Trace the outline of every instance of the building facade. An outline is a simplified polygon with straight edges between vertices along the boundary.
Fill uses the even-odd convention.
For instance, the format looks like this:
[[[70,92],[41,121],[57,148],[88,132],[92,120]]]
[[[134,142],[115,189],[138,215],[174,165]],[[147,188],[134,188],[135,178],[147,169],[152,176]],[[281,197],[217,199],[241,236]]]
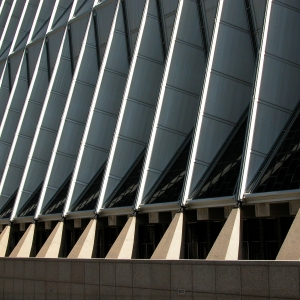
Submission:
[[[2,0],[0,8],[0,226],[1,256],[20,257],[118,258],[173,259],[240,259],[251,260],[300,259],[295,242],[299,222],[296,215],[300,206],[300,105],[300,2],[296,0],[49,0]]]

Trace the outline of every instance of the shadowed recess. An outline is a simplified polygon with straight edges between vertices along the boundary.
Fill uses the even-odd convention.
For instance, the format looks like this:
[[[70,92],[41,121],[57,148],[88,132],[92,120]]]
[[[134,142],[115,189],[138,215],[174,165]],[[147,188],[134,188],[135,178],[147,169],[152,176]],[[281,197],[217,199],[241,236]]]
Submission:
[[[20,214],[19,212],[18,217],[34,216],[38,203],[40,196],[43,184],[43,182],[42,182],[31,196],[24,206],[20,209]]]
[[[0,213],[0,219],[3,219],[10,218],[13,208],[14,204],[18,191],[18,189],[17,189],[10,198],[7,202],[7,203],[3,208]]]
[[[144,152],[143,150],[143,154],[138,158],[133,166],[129,171],[125,177],[125,178],[121,183],[116,189],[116,191],[111,198],[107,203],[105,207],[108,208],[116,207],[129,206],[133,205],[136,196],[137,190],[139,183],[140,175],[142,170],[144,158]]]
[[[298,111],[298,115],[294,121],[291,127],[270,163],[267,168],[254,191],[255,193],[264,192],[279,191],[284,190],[299,189],[300,185],[300,119],[299,108]],[[282,131],[284,132],[286,129]]]
[[[212,168],[207,170],[208,177],[203,176],[204,179],[199,182],[198,186],[192,194],[192,199],[204,198],[208,198],[228,196],[234,195],[239,174],[244,144],[246,128],[247,126],[247,118],[242,117],[240,122],[235,127],[222,147],[223,154],[218,153],[216,157],[220,157],[216,164],[211,164]]]
[[[72,176],[72,172],[65,181],[52,198],[49,203],[44,210],[42,214],[51,214],[62,213],[67,197],[70,184]]]
[[[190,137],[188,143],[176,153],[173,159],[171,164],[169,164],[162,174],[164,174],[162,178],[159,180],[160,182],[152,195],[145,202],[148,204],[160,203],[169,202],[174,202],[178,200],[182,190],[184,179],[186,173],[186,169],[188,161],[189,153],[191,142]]]
[[[104,168],[102,166],[99,171],[96,174],[82,193],[80,197],[79,195],[78,201],[72,206],[71,211],[77,211],[94,210],[100,193],[100,188],[104,172]]]

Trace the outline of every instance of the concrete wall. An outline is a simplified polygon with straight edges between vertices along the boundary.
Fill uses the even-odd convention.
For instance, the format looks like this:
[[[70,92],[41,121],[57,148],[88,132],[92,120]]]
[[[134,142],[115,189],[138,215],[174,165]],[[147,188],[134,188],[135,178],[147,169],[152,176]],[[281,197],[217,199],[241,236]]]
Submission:
[[[166,261],[146,260],[71,259],[3,258],[0,261],[0,299],[128,299],[299,299],[299,276],[300,266],[299,262],[263,261],[226,261],[178,260]],[[185,290],[185,294],[179,294],[179,290]]]

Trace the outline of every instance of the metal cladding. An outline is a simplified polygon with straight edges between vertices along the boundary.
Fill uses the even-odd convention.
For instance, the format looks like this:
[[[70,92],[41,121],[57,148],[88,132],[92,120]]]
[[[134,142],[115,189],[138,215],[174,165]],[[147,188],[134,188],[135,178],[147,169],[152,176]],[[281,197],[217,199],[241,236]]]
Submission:
[[[97,215],[128,215],[136,211],[145,212],[175,211],[182,207],[191,208],[228,207],[242,201],[249,204],[295,199],[300,190],[300,119],[299,114],[300,84],[300,5],[298,1],[286,0],[76,0],[30,0],[22,1],[2,0],[0,9],[0,224],[25,220],[58,220],[62,218],[82,218]]]

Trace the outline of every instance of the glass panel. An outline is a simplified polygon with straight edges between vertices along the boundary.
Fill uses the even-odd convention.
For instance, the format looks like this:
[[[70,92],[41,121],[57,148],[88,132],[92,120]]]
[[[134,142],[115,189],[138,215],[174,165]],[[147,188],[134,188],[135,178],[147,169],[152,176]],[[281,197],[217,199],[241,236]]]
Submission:
[[[13,208],[17,194],[18,190],[18,188],[10,198],[7,203],[3,208],[0,213],[0,219],[3,219],[10,218]]]
[[[169,225],[170,224],[154,224],[152,225],[143,225],[139,226],[138,234],[139,238],[139,258],[142,259],[150,259],[155,249],[156,248],[167,229]]]
[[[186,234],[185,255],[185,259],[206,259],[207,256],[210,250],[221,230],[223,225],[223,221],[202,221],[195,223],[187,224],[186,229]]]
[[[32,195],[24,206],[23,206],[18,215],[18,217],[33,216],[34,216],[35,211],[39,200],[43,183],[44,182],[42,182]]]
[[[100,193],[100,188],[104,172],[104,168],[101,167],[101,168],[91,181],[90,183],[83,192],[74,205],[71,209],[71,211],[77,211],[94,210]]]
[[[167,173],[165,171],[162,173],[164,177],[156,189],[149,201],[146,201],[147,204],[159,203],[170,202],[174,202],[178,200],[181,193],[184,181],[189,154],[190,145],[192,144],[190,140],[185,146]]]
[[[300,188],[300,114],[299,114],[290,129],[284,140],[277,151],[256,188],[254,190],[255,193],[285,190],[298,189]]]
[[[244,220],[243,225],[243,259],[258,260],[275,260],[279,250],[283,242],[294,219],[294,217],[276,217],[278,218],[252,219]]]
[[[196,189],[192,197],[193,199],[218,197],[234,195],[237,181],[239,175],[241,159],[243,151],[244,142],[246,129],[247,125],[247,119],[243,118],[242,122],[237,125],[233,132],[236,131],[236,132],[230,142],[226,141],[222,149],[227,148],[222,155],[206,180],[204,184],[200,183],[197,185],[200,186],[200,190]],[[237,130],[238,126],[240,128]]]
[[[52,198],[49,203],[44,210],[42,214],[53,214],[62,213],[67,197],[70,184],[72,176],[72,172],[67,179],[62,185],[60,188]]]
[[[130,206],[134,204],[135,199],[138,186],[141,172],[143,164],[144,155],[143,155],[137,160],[135,168],[134,166],[132,170],[133,171],[129,171],[129,177],[125,176],[125,180],[121,184],[120,188],[116,188],[117,192],[113,195],[112,200],[109,200],[107,205],[105,206],[108,208],[115,207],[119,207]]]

